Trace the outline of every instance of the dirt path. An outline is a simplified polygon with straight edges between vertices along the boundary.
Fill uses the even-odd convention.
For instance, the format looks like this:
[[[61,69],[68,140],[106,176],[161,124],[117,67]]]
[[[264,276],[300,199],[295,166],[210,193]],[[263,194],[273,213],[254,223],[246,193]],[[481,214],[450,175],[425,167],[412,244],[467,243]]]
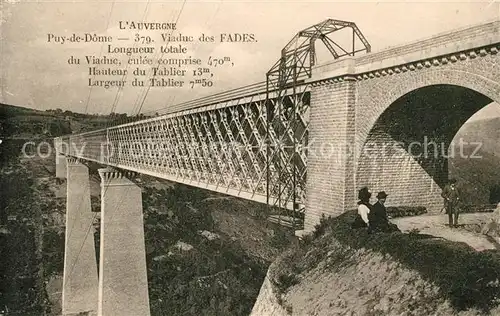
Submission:
[[[443,238],[453,241],[466,243],[478,251],[497,248],[494,242],[490,241],[487,237],[479,233],[475,233],[464,229],[463,227],[451,228],[447,226],[448,218],[446,214],[440,215],[425,215],[410,217],[405,217],[393,219],[390,220],[399,227],[403,232],[407,232],[413,229],[418,229],[421,233]],[[482,224],[488,222],[492,214],[490,213],[474,213],[472,214],[460,214],[459,221],[459,225],[472,225],[476,224],[482,226]]]

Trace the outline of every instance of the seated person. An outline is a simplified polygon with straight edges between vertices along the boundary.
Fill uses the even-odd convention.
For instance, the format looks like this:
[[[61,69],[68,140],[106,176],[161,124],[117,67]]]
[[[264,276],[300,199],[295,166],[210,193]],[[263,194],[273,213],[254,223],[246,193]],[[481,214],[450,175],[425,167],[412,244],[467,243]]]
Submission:
[[[399,231],[396,225],[390,222],[388,218],[387,211],[385,205],[386,199],[388,195],[384,192],[386,191],[382,191],[377,194],[377,202],[372,206],[372,210],[369,214],[369,220],[373,231],[377,231],[386,232]]]
[[[363,187],[358,193],[358,214],[352,226],[354,228],[370,227],[369,216],[371,209],[371,205],[369,202],[371,195],[367,187]]]

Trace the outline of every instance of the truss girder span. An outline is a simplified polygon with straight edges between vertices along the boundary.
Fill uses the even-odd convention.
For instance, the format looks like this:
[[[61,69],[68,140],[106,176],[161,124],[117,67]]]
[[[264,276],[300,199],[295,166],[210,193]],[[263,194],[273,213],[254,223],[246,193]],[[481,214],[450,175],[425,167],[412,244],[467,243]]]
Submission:
[[[316,42],[323,43],[333,59],[354,55],[363,51],[370,52],[371,47],[354,22],[329,19],[298,32],[282,50],[280,58],[266,74],[266,82],[231,90],[170,107],[163,116],[82,134],[67,136],[55,140],[64,154],[173,181],[265,203],[275,211],[295,221],[305,209],[306,191],[305,193],[310,102],[309,80],[312,76],[312,68],[317,61]],[[352,29],[352,42],[345,46],[331,38],[332,34],[345,28]],[[284,208],[292,211],[282,212]],[[361,44],[356,45],[356,38]]]
[[[298,116],[299,128],[295,128],[296,134],[291,133],[289,117],[290,113],[278,113],[277,99],[292,101],[287,98],[297,98],[297,94],[288,91],[279,96],[275,92],[267,102],[265,93],[228,101],[193,111],[188,111],[77,135],[66,136],[55,140],[62,144],[62,152],[68,155],[177,182],[207,189],[264,203],[276,204],[279,196],[290,196],[295,191],[293,185],[280,169],[290,169],[291,164],[296,164],[300,174],[298,189],[300,199],[305,199],[305,183],[307,160],[306,152],[309,109],[309,92],[305,84],[302,88],[302,107]],[[267,135],[267,117],[270,113],[274,118]],[[293,205],[289,203],[283,206],[293,210]],[[300,141],[300,148],[292,145]]]

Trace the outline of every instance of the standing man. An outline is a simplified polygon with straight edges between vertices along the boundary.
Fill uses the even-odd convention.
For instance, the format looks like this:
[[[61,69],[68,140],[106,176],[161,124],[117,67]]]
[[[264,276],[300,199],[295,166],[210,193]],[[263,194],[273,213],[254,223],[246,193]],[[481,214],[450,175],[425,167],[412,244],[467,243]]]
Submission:
[[[441,195],[444,199],[444,206],[448,215],[449,221],[449,227],[458,227],[458,221],[459,211],[458,204],[460,199],[458,190],[456,186],[456,179],[450,179],[448,184],[444,187]]]

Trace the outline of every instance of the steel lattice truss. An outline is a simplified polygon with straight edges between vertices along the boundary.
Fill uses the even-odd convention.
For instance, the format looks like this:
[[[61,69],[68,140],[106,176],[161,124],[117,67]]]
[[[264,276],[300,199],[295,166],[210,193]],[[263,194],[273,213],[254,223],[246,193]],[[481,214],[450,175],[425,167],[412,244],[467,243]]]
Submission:
[[[312,67],[316,61],[315,41],[320,38],[335,59],[364,50],[369,51],[370,47],[354,23],[335,20],[327,20],[321,23],[299,32],[282,51],[281,58],[267,74],[266,82],[222,93],[220,97],[211,96],[196,101],[196,107],[153,118],[81,134],[55,138],[55,145],[58,152],[68,155],[169,180],[265,203],[279,210],[292,210],[292,216],[304,209],[307,162],[307,148],[310,100],[309,86],[304,79],[310,78]],[[327,36],[343,28],[351,28],[353,32],[353,48],[347,51]],[[365,48],[357,50],[353,49],[355,36],[359,37]]]
[[[274,202],[268,200],[268,204],[275,206],[280,209],[290,209],[295,212],[288,214],[295,217],[294,213],[303,211],[305,204],[305,187],[307,162],[305,148],[307,148],[308,134],[309,99],[308,86],[304,81],[312,76],[312,67],[316,64],[317,57],[315,44],[316,40],[321,40],[331,55],[335,59],[345,56],[353,56],[357,53],[363,51],[370,52],[370,45],[354,23],[337,20],[329,19],[303,30],[296,34],[293,38],[281,51],[281,57],[273,66],[267,74],[268,108],[269,149],[268,153],[269,173],[268,183],[269,187],[268,193]],[[352,31],[352,48],[344,48],[330,37],[333,33],[349,27]],[[360,41],[363,47],[356,49],[356,37]],[[273,98],[269,97],[271,91],[273,91]]]
[[[196,109],[77,135],[65,136],[55,140],[57,151],[73,156],[123,169],[135,171],[170,180],[241,197],[265,203],[267,199],[266,144],[267,127],[266,92],[261,93]],[[279,193],[274,189],[271,194],[271,202],[275,203],[274,198]],[[278,182],[276,173],[272,172],[273,182]],[[271,166],[271,170],[276,170],[277,166]],[[308,91],[303,94],[308,97]],[[277,144],[277,139],[272,140]]]

